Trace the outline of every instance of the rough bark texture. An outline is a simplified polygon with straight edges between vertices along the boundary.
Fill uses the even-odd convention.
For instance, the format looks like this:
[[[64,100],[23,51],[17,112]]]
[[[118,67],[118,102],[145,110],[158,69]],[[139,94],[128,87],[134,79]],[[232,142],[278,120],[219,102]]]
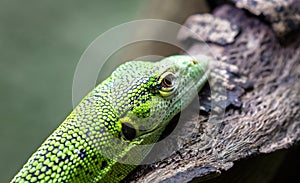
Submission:
[[[226,45],[224,41],[214,41],[210,34],[202,35],[204,40],[208,40],[213,53],[219,58],[237,66],[241,72],[247,76],[254,85],[252,90],[246,92],[241,98],[242,104],[240,108],[228,108],[223,119],[217,123],[208,122],[208,116],[189,111],[184,123],[180,123],[181,127],[170,135],[173,143],[166,144],[166,148],[179,147],[171,156],[151,165],[144,165],[138,168],[125,182],[181,182],[200,181],[230,169],[235,161],[257,154],[268,153],[281,149],[288,148],[300,140],[300,38],[299,33],[293,33],[285,44],[280,44],[271,26],[254,15],[232,6],[225,5],[215,10],[213,14],[217,21],[224,20],[234,26],[234,30],[241,30]],[[191,52],[196,53],[201,51],[202,44],[188,35],[179,35],[189,43]],[[210,16],[211,23],[197,25],[205,26],[206,32],[214,32],[214,21]],[[201,19],[202,14],[197,17],[194,23]],[[159,149],[153,152],[161,153]]]
[[[300,9],[300,4],[298,0],[277,0],[273,1],[265,0],[232,0],[236,5],[237,7],[246,9],[252,13],[257,16],[262,15],[265,20],[269,22],[272,28],[278,37],[281,37],[286,35],[291,32],[296,31],[297,31],[298,28],[300,23],[300,14],[299,7]]]

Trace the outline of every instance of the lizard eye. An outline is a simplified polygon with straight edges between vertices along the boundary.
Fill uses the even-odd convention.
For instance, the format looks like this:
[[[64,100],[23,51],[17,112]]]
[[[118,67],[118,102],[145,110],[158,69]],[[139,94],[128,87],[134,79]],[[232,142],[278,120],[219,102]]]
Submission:
[[[174,92],[176,87],[175,88],[176,81],[175,83],[176,79],[175,75],[171,72],[166,72],[162,74],[160,78],[161,83],[161,87],[159,93],[160,91],[161,96],[166,97],[167,97],[171,96]]]
[[[122,133],[125,139],[130,141],[133,140],[136,136],[136,130],[132,124],[125,122],[127,123],[122,123]]]
[[[162,87],[164,87],[168,88],[173,86],[174,84],[174,80],[175,78],[173,74],[172,73],[168,73],[166,76],[165,75],[163,79],[162,77]]]

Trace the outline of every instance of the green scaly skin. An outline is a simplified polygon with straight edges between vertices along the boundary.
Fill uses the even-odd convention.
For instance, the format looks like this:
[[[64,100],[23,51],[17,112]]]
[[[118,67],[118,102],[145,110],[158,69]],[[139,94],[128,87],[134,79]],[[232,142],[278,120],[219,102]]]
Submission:
[[[46,140],[31,157],[11,182],[105,182],[118,182],[126,177],[143,159],[151,149],[151,144],[155,143],[170,120],[184,107],[190,103],[197,93],[189,92],[193,89],[199,91],[206,81],[209,73],[208,65],[209,61],[205,59],[197,60],[189,56],[170,56],[158,62],[131,61],[121,65],[111,75],[88,94],[71,113],[65,120]],[[148,144],[150,148],[139,148]]]

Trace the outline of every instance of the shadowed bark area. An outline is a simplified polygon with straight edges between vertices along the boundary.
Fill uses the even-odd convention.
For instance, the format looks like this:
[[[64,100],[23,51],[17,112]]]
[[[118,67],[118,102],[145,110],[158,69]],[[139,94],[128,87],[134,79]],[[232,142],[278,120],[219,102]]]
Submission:
[[[268,153],[287,148],[299,141],[300,135],[300,41],[299,33],[294,33],[286,37],[284,44],[280,43],[273,30],[268,24],[249,12],[228,5],[217,8],[212,15],[199,15],[187,21],[186,26],[194,25],[195,29],[204,30],[206,34],[201,35],[208,43],[214,54],[219,58],[238,67],[241,73],[247,76],[249,81],[253,82],[253,89],[245,92],[241,98],[241,108],[227,108],[223,118],[217,123],[208,122],[208,116],[196,113],[187,109],[185,117],[179,121],[180,128],[175,128],[170,136],[172,143],[166,143],[165,148],[178,147],[176,151],[170,156],[150,165],[141,166],[127,178],[126,182],[195,182],[202,181],[225,172],[232,167],[235,162],[250,156]],[[191,53],[201,53],[202,43],[184,32],[180,32],[179,38],[188,44]],[[256,160],[268,164],[276,158],[273,168],[277,166],[276,161],[280,161],[282,152],[277,152],[274,157],[264,158]],[[239,34],[234,34],[234,40],[226,41],[233,35],[228,26],[228,22],[235,31],[239,30]],[[224,39],[216,38],[212,35],[218,28],[217,35],[223,34]],[[154,155],[165,152],[161,149],[154,149]],[[198,22],[208,17],[211,20],[204,24]],[[267,175],[258,180],[262,181],[270,181]],[[226,25],[222,26],[220,19],[226,21]],[[255,171],[255,166],[250,167],[246,169]],[[222,27],[227,29],[222,33]]]

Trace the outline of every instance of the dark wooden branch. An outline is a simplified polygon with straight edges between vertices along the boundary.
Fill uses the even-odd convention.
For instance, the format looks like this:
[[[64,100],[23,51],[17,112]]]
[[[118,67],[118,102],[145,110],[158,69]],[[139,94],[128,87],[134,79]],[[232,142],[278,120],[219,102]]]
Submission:
[[[211,34],[203,35],[203,39],[207,41],[214,54],[232,64],[236,65],[242,73],[246,75],[254,84],[253,90],[246,92],[241,98],[242,104],[240,108],[230,108],[226,111],[225,116],[218,124],[207,122],[207,116],[190,112],[179,130],[172,134],[175,144],[166,144],[166,148],[175,146],[179,148],[171,156],[151,165],[144,165],[138,168],[125,182],[189,182],[193,180],[203,180],[213,175],[217,175],[231,168],[235,161],[254,155],[268,153],[281,149],[288,148],[300,139],[300,38],[299,33],[288,35],[293,38],[284,44],[280,43],[271,26],[256,16],[235,7],[226,5],[215,10],[212,17],[221,19],[212,20],[207,24],[199,26],[203,26],[211,32],[215,31],[216,21],[224,20],[234,27],[238,28],[239,33],[233,36],[234,40],[227,42],[227,36],[232,35],[230,31],[224,32],[224,40],[220,42],[216,39],[210,38]],[[190,51],[194,53],[201,53],[202,43],[187,35],[180,35],[190,43]],[[197,15],[201,20],[202,15]]]

